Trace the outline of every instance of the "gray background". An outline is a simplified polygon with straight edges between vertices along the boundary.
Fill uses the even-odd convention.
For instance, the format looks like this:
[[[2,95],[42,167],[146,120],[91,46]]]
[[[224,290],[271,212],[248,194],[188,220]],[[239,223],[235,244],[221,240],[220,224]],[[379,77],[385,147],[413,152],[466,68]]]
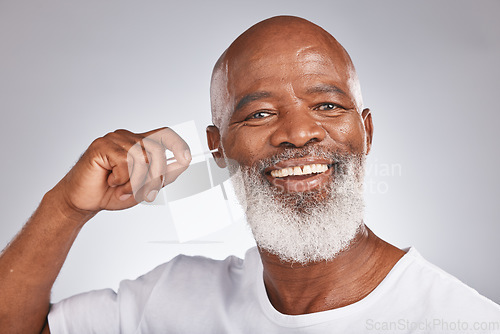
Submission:
[[[374,145],[369,160],[371,169],[367,180],[376,187],[367,191],[367,224],[381,237],[399,247],[415,246],[425,257],[496,302],[500,302],[499,234],[498,188],[498,136],[496,132],[500,119],[497,100],[500,77],[499,1],[248,1],[244,2],[164,1],[4,1],[0,2],[0,129],[3,139],[1,154],[0,248],[4,247],[35,209],[42,197],[68,170],[93,139],[117,128],[125,128],[139,132],[194,119],[204,142],[204,128],[209,122],[209,78],[214,62],[231,41],[252,24],[273,15],[290,14],[304,17],[322,26],[334,35],[350,52],[360,76],[366,106],[372,108],[375,128]],[[243,224],[235,224],[202,240],[183,244],[176,243],[175,232],[164,206],[140,205],[124,212],[102,212],[83,229],[54,288],[53,301],[82,291],[116,286],[121,278],[134,278],[179,253],[204,255],[221,258],[233,253],[241,256],[253,242]],[[388,176],[386,166],[394,169]]]

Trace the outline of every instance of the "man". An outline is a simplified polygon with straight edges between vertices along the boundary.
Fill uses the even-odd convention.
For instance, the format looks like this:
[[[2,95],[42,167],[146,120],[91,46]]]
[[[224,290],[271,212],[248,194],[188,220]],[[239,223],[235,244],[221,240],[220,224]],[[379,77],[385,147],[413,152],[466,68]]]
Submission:
[[[362,187],[364,158],[371,148],[373,129],[370,109],[364,109],[356,72],[347,53],[333,37],[316,25],[297,17],[275,17],[259,23],[247,30],[225,51],[214,68],[211,89],[213,124],[207,128],[208,142],[220,167],[227,167],[233,176],[235,188],[259,247],[248,251],[243,261],[232,256],[221,262],[199,257],[180,256],[134,281],[123,281],[118,292],[103,290],[76,296],[50,307],[50,289],[75,238],[85,223],[101,210],[119,210],[131,207],[143,200],[153,201],[161,188],[172,182],[188,167],[191,157],[186,143],[167,127],[139,135],[120,129],[94,141],[69,173],[47,194],[24,228],[3,253],[0,261],[0,325],[3,332],[14,333],[260,333],[311,333],[384,331],[393,332],[500,332],[500,307],[424,260],[415,249],[400,250],[375,236],[363,223]],[[172,150],[177,161],[167,165],[164,149]]]

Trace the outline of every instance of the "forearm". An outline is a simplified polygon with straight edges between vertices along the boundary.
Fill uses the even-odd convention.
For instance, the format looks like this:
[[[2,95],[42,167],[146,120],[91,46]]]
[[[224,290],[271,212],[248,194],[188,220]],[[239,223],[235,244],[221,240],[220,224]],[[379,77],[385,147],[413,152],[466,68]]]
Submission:
[[[69,172],[50,192],[45,195],[39,207],[20,232],[0,256],[0,332],[5,333],[40,333],[45,323],[50,305],[50,291],[55,280],[76,237],[83,225],[96,213],[102,210],[123,210],[134,206],[143,200],[153,201],[155,196],[162,187],[172,182],[184,171],[188,168],[191,158],[188,145],[175,132],[168,128],[161,128],[140,134],[136,134],[126,130],[118,130],[95,140]],[[168,164],[164,152],[168,149],[173,152],[176,162]]]
[[[3,252],[0,257],[0,328],[9,333],[40,333],[46,320],[50,305],[50,292],[53,284],[78,233],[83,225],[93,215],[69,210],[59,199],[57,190],[53,190],[45,195],[40,205],[24,227]]]

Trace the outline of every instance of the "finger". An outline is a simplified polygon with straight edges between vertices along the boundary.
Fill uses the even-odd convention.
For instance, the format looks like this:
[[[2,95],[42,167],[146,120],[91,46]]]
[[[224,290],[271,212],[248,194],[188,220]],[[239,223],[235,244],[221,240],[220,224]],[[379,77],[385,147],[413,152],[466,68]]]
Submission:
[[[129,176],[131,184],[131,190],[134,197],[139,203],[145,198],[144,189],[144,185],[146,182],[149,171],[150,165],[148,162],[151,161],[151,156],[147,152],[144,154],[144,149],[139,141],[129,149],[127,153],[127,158],[128,162],[132,164],[132,168],[129,169]]]
[[[164,147],[158,143],[146,137],[143,141],[148,156],[150,156],[150,165],[148,175],[144,187],[145,201],[152,202],[156,197],[156,196],[163,186],[163,182],[164,178],[167,173],[167,161]]]
[[[167,185],[171,183],[176,180],[178,176],[186,170],[189,166],[190,165],[185,165],[178,162],[173,162],[175,163],[168,164],[166,168],[166,172],[165,177],[163,181],[163,186]]]
[[[126,184],[115,187],[113,190],[112,196],[115,198],[109,200],[107,207],[110,210],[119,210],[130,207],[134,206],[138,203],[132,194],[131,183],[127,182]]]
[[[116,187],[114,194],[117,199],[124,202],[129,201],[131,198],[135,203],[135,199],[133,196],[132,185],[130,181],[130,179],[128,182],[122,185]]]
[[[116,187],[124,184],[128,182],[130,177],[129,169],[129,164],[127,160],[127,152],[121,148],[117,155],[117,160],[112,162],[112,169],[107,179],[107,182],[110,187]],[[133,165],[130,166],[133,167]]]
[[[161,167],[166,164],[165,150],[162,145],[146,138],[141,135],[134,134],[126,130],[118,130],[105,136],[113,142],[113,149],[115,160],[111,168],[111,172],[108,176],[107,180],[110,187],[116,187],[129,182],[128,194],[123,193],[114,191],[115,196],[123,196],[123,199],[132,194],[136,201],[144,200],[153,201],[162,185],[162,179],[161,175],[165,174],[165,167]]]
[[[97,155],[99,159],[94,161],[101,167],[109,171],[106,177],[106,181],[109,187],[114,187],[126,183],[129,178],[127,159],[127,152],[123,148],[115,142],[111,141],[108,134],[100,140],[100,142]]]
[[[174,131],[167,127],[148,132],[141,134],[149,139],[155,141],[173,153],[177,161],[182,165],[188,166],[192,159],[190,149],[186,142]]]
[[[115,149],[119,153],[118,156],[119,160],[116,160],[111,173],[108,178],[108,184],[110,187],[114,187],[125,184],[130,178],[133,172],[134,162],[134,156],[140,160],[140,152],[142,152],[144,158],[144,149],[139,145],[135,146],[143,138],[127,130],[120,129],[108,134],[105,136],[114,143]],[[144,160],[147,161],[147,155]]]
[[[144,201],[149,202],[153,202],[156,198],[163,185],[163,177],[151,178],[149,174],[144,185],[141,191],[142,192]]]

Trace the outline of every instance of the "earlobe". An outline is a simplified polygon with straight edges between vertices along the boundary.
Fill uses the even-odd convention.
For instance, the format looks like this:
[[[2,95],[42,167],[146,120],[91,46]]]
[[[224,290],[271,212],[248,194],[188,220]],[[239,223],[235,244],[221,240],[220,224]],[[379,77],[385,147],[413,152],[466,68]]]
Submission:
[[[208,146],[210,150],[217,149],[219,151],[212,153],[215,161],[220,168],[226,168],[226,164],[222,148],[220,144],[221,143],[221,139],[219,130],[216,126],[212,125],[208,125],[206,129]]]
[[[366,155],[370,152],[372,144],[373,134],[373,125],[372,120],[371,113],[370,109],[366,108],[362,111],[362,117],[365,129],[366,141]]]

